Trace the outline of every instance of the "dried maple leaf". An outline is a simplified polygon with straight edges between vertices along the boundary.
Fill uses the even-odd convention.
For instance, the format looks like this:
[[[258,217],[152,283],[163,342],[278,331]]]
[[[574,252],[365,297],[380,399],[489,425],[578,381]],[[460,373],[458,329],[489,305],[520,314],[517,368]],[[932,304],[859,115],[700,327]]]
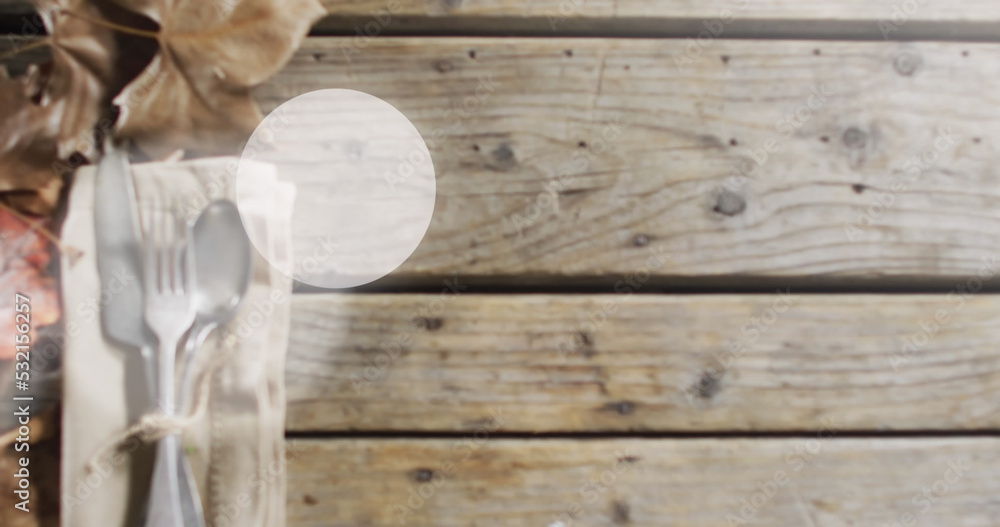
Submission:
[[[148,17],[160,25],[158,37],[160,52],[143,73],[124,89],[115,101],[122,109],[117,125],[117,135],[134,140],[142,150],[156,158],[181,148],[198,154],[233,153],[234,148],[247,139],[263,117],[250,95],[250,89],[274,75],[285,65],[306,35],[312,24],[326,13],[318,0],[115,0],[118,4]]]
[[[94,129],[103,113],[108,97],[108,88],[114,78],[114,67],[116,59],[115,30],[104,22],[104,16],[98,4],[91,0],[37,0],[39,13],[49,33],[49,45],[52,51],[52,65],[39,94],[39,105],[60,116],[57,156],[64,160],[77,152],[89,159],[95,158]]]
[[[13,209],[23,213],[38,217],[50,217],[57,207],[61,194],[64,181],[60,178],[53,178],[48,185],[34,191],[19,191],[0,193],[0,203],[6,204]]]
[[[13,358],[15,351],[14,345],[16,332],[15,323],[15,293],[27,296],[30,300],[30,341],[34,342],[38,328],[55,323],[61,314],[56,281],[46,273],[51,257],[49,242],[36,230],[5,208],[0,208],[0,321],[0,360]]]
[[[4,115],[4,124],[0,131],[0,192],[15,190],[35,190],[45,186],[58,175],[51,165],[57,158],[60,117],[54,108],[37,106],[26,94],[30,87],[22,82],[10,79],[0,72],[0,115]]]
[[[52,62],[42,65],[31,65],[23,79],[11,80],[4,75],[0,82],[0,115],[4,115],[4,126],[0,133],[0,191],[30,191],[52,187],[53,181],[71,166],[60,162],[77,152],[91,159],[95,153],[94,128],[107,105],[109,83],[114,77],[115,31],[102,22],[102,11],[90,0],[38,0],[37,5],[50,37],[24,47],[35,47],[42,42],[51,49]]]

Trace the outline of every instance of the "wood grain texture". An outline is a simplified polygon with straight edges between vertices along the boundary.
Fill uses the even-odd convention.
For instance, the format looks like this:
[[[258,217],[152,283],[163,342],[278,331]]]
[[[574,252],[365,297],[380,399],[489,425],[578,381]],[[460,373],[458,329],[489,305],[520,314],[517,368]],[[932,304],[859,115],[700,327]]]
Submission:
[[[758,526],[941,525],[960,527],[990,527],[1000,515],[996,474],[1000,468],[1000,441],[995,438],[949,439],[850,439],[809,437],[798,439],[607,440],[503,440],[484,434],[449,440],[367,440],[293,441],[289,448],[289,527],[381,526],[403,524],[421,526],[661,526],[712,527],[741,524]]]
[[[730,10],[735,16],[765,20],[891,20],[895,12],[909,20],[933,21],[956,20],[1000,20],[1000,6],[989,0],[954,0],[947,2],[914,1],[912,6],[896,0],[833,0],[825,2],[801,2],[793,0],[537,0],[530,3],[513,0],[320,0],[331,14],[337,16],[369,16],[372,11],[390,10],[395,14],[409,16],[450,16],[537,17],[558,16],[561,12],[577,18],[611,18],[624,17],[647,18],[692,18],[697,19],[718,17],[723,10]],[[0,13],[19,13],[32,11],[31,2],[27,0],[0,0]]]
[[[442,295],[300,295],[295,298],[287,374],[289,431],[395,430],[400,431],[473,431],[501,408],[507,415],[506,432],[745,431],[812,431],[834,421],[849,430],[967,430],[1000,428],[1000,327],[996,323],[1000,300],[997,296],[761,295],[658,296],[654,295],[454,295],[449,292]]]
[[[996,41],[1000,24],[1000,8],[988,0],[961,0],[949,2],[878,0],[841,0],[826,2],[799,2],[791,0],[544,0],[527,2],[505,0],[322,0],[331,15],[317,25],[316,30],[352,34],[366,32],[371,35],[442,35],[551,36],[560,35],[632,37],[695,37],[699,35],[726,38],[820,38],[824,39]]]
[[[1000,246],[1000,193],[995,160],[1000,156],[1000,101],[995,90],[983,89],[1000,81],[1000,46],[982,44],[713,41],[698,59],[679,70],[674,54],[685,54],[685,41],[592,39],[380,39],[360,44],[350,39],[310,38],[281,75],[255,92],[267,110],[299,94],[328,87],[366,91],[391,103],[413,121],[429,143],[437,173],[438,195],[434,221],[417,252],[393,275],[403,281],[441,275],[542,277],[619,276],[646,268],[651,251],[664,255],[663,266],[650,270],[656,277],[711,278],[808,277],[881,280],[895,277],[954,278],[975,274]]]
[[[726,9],[736,17],[766,20],[867,20],[890,19],[896,11],[912,20],[1000,20],[1000,7],[988,0],[960,0],[944,3],[923,1],[917,10],[907,6],[907,12],[902,11],[902,3],[892,0],[837,0],[826,2],[801,2],[793,0],[568,0],[537,0],[529,3],[512,0],[322,0],[330,13],[335,15],[368,14],[372,11],[397,6],[393,11],[410,16],[466,16],[543,17],[564,15],[587,18],[689,18],[693,19],[716,18]]]

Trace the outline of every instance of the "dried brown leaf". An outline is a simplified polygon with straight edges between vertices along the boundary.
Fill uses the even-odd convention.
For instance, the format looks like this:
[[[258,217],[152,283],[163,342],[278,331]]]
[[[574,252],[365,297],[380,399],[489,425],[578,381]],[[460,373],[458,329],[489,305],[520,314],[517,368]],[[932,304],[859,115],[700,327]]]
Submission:
[[[94,130],[109,100],[108,85],[114,75],[115,31],[101,22],[102,14],[96,3],[88,0],[38,0],[37,5],[49,35],[44,41],[51,50],[52,62],[40,65],[31,65],[21,79],[0,78],[0,114],[4,119],[4,126],[0,133],[0,191],[33,191],[52,187],[54,180],[77,163],[64,163],[76,152],[91,160],[96,155]]]
[[[57,154],[60,159],[66,159],[78,152],[90,160],[97,156],[94,141],[94,128],[104,112],[105,104],[109,98],[108,88],[114,77],[114,66],[116,59],[115,31],[103,23],[104,17],[97,3],[90,0],[38,0],[38,9],[50,36],[49,40],[53,61],[51,71],[40,93],[39,105],[48,108],[54,113],[60,115],[60,125]]]
[[[21,191],[9,192],[0,194],[0,202],[5,203],[13,209],[37,217],[50,217],[57,207],[63,186],[63,178],[53,178],[48,184],[35,191]]]
[[[8,300],[0,306],[0,316],[5,321],[0,327],[0,342],[14,343],[16,333],[14,323],[16,314],[13,300],[16,293],[30,297],[30,341],[35,341],[35,332],[41,327],[55,323],[62,316],[55,280],[46,273],[52,255],[49,241],[39,231],[5,208],[0,208],[0,297]],[[0,347],[0,360],[13,358],[15,350],[13,346]]]
[[[118,4],[148,17],[160,25],[159,40],[160,52],[142,74],[126,87],[115,101],[123,109],[116,127],[120,136],[135,140],[139,147],[154,157],[160,157],[177,149],[184,149],[195,154],[233,153],[233,149],[247,139],[263,116],[250,95],[250,89],[276,74],[288,61],[314,22],[326,13],[318,0],[115,0]]]
[[[16,190],[36,190],[45,186],[58,176],[51,166],[57,157],[60,117],[54,108],[37,106],[25,93],[31,89],[25,83],[0,75],[0,115],[4,116],[4,123],[0,131],[0,192]]]

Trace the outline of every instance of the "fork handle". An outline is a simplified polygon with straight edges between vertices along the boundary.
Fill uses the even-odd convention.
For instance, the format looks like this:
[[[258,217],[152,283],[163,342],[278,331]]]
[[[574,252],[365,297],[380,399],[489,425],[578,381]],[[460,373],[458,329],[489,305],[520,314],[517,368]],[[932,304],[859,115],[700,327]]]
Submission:
[[[184,527],[185,524],[181,504],[181,489],[178,471],[178,436],[172,435],[163,438],[158,441],[148,510],[145,527]]]
[[[182,490],[178,462],[180,436],[176,435],[169,435],[158,440],[149,503],[145,527],[185,527],[182,505]],[[172,417],[176,414],[175,401],[175,364],[178,338],[161,338],[159,349],[159,380],[157,388],[159,407],[165,416]]]

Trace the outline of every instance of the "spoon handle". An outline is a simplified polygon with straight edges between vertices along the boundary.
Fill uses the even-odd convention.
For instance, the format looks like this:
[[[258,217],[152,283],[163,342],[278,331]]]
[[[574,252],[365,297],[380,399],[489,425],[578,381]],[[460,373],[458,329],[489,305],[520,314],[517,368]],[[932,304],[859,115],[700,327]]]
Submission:
[[[189,397],[194,394],[191,393],[194,373],[194,365],[196,353],[212,330],[215,326],[202,323],[196,320],[194,326],[189,333],[184,345],[184,360],[181,371],[181,380],[179,390],[177,394],[177,407],[179,411],[183,413]]]
[[[191,527],[205,527],[205,522],[202,504],[195,479],[182,441],[178,440],[173,447],[176,451],[176,459],[181,507],[185,525]],[[191,394],[194,372],[194,361],[196,353],[214,326],[200,323],[196,321],[194,326],[189,333],[184,345],[184,361],[182,366],[180,388],[177,394],[177,406],[182,413]]]
[[[204,517],[202,504],[193,473],[187,458],[185,450],[181,441],[177,443],[178,453],[176,461],[178,465],[178,473],[182,514],[186,527],[205,527],[206,523]]]

